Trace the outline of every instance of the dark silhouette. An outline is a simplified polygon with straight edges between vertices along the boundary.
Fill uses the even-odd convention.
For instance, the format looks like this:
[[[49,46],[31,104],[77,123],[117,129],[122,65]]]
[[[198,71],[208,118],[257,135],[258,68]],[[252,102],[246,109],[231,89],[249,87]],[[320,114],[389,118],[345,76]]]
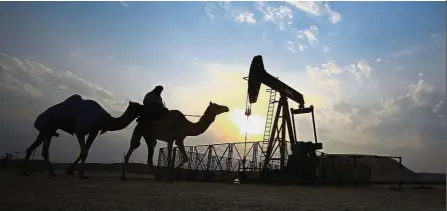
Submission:
[[[165,105],[162,99],[161,94],[163,90],[163,86],[159,85],[158,85],[151,91],[146,94],[143,100],[144,110],[142,115],[141,116],[145,118],[152,118],[164,112],[170,111],[165,107]],[[136,120],[139,122],[140,118]]]
[[[203,115],[198,122],[193,123],[186,119],[185,115],[181,112],[177,110],[171,110],[156,117],[148,118],[142,116],[137,125],[134,129],[128,151],[125,156],[122,171],[121,179],[126,180],[125,173],[126,175],[126,167],[133,151],[139,147],[141,138],[144,137],[148,150],[148,155],[147,162],[152,171],[155,172],[153,161],[153,155],[157,140],[161,140],[167,142],[168,146],[168,160],[172,160],[172,151],[174,140],[182,155],[183,160],[179,167],[188,161],[188,157],[184,145],[184,139],[188,136],[197,136],[205,132],[214,121],[217,115],[224,113],[229,111],[228,107],[220,105],[210,102]],[[170,162],[169,171],[167,182],[173,182],[173,171],[172,173],[173,163]]]
[[[59,129],[77,137],[81,150],[79,156],[67,170],[66,173],[72,175],[77,164],[81,159],[81,164],[79,168],[79,178],[89,178],[84,175],[83,165],[88,155],[89,148],[99,133],[102,134],[108,131],[114,131],[121,130],[128,126],[132,121],[138,117],[141,112],[141,105],[134,102],[130,102],[125,112],[118,118],[113,117],[95,101],[82,99],[80,95],[74,94],[62,102],[52,106],[38,116],[35,121],[34,126],[39,132],[38,136],[35,142],[27,149],[23,168],[24,174],[28,176],[27,169],[27,162],[33,151],[43,143],[42,155],[46,164],[48,173],[51,177],[56,175],[49,161],[49,148],[51,140],[54,135],[56,137],[60,135],[56,132]],[[86,135],[88,135],[87,141],[84,140]]]
[[[292,178],[296,181],[301,181],[304,183],[313,183],[316,181],[317,159],[315,152],[317,150],[322,149],[322,143],[317,143],[314,115],[314,109],[312,105],[306,109],[303,95],[267,72],[264,67],[262,56],[258,55],[253,58],[251,65],[248,78],[248,99],[250,104],[256,103],[258,98],[259,90],[262,83],[271,88],[272,91],[279,92],[280,96],[279,101],[274,100],[269,102],[269,108],[271,103],[278,103],[275,116],[272,122],[265,122],[271,127],[271,132],[267,138],[269,142],[267,146],[261,175],[263,175],[268,179],[272,173],[269,164],[272,159],[272,155],[276,142],[279,142],[280,158],[280,172],[288,172],[287,175],[278,175],[280,179],[285,178]],[[315,143],[310,142],[308,143],[297,141],[295,125],[293,115],[298,114],[303,114],[306,113],[311,113],[312,115]],[[292,153],[290,162],[286,164],[286,151],[287,147],[286,136],[286,130],[291,145]],[[289,109],[288,98],[299,104],[298,109]],[[249,116],[251,112],[250,107],[247,105],[246,115]],[[299,175],[292,169],[300,169]],[[282,121],[280,123],[280,117]],[[276,92],[274,96],[276,97]]]

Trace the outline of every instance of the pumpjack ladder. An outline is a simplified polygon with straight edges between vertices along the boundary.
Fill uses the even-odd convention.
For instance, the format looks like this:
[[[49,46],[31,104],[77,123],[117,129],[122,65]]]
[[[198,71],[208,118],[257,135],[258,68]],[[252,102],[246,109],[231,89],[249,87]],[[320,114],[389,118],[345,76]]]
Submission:
[[[273,118],[274,120],[275,103],[277,103],[276,98],[277,91],[270,89],[265,90],[270,93],[269,101],[268,106],[266,118],[264,134],[262,144],[262,149],[263,153],[261,153],[261,161],[262,163],[265,159],[265,154],[267,150],[269,140],[271,133]]]

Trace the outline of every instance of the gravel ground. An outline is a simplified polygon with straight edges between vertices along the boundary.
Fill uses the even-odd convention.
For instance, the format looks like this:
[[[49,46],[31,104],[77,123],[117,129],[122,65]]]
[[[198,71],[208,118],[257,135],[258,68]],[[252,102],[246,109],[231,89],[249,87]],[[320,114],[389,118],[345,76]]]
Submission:
[[[415,189],[406,186],[401,192],[391,190],[385,187],[362,188],[332,187],[314,187],[252,185],[187,182],[176,182],[172,184],[160,183],[146,177],[144,179],[129,175],[129,181],[119,181],[116,176],[88,173],[92,177],[88,180],[81,180],[60,174],[57,178],[50,178],[45,174],[35,174],[30,177],[17,176],[17,173],[0,172],[0,210],[10,211],[19,210],[34,211],[47,210],[51,211],[62,210],[72,211],[79,210],[107,211],[170,210],[259,210],[267,211],[274,210],[314,210],[342,211],[353,210],[372,210],[377,211],[388,210],[393,211],[404,210],[425,211],[446,210],[446,187],[436,187],[432,189]]]

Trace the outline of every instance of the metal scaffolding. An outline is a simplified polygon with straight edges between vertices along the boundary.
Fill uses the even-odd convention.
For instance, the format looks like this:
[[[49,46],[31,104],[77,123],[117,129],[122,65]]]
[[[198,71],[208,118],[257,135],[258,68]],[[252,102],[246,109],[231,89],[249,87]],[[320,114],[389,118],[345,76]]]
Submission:
[[[261,158],[265,157],[265,152],[262,146],[263,142],[246,142],[213,144],[209,145],[185,146],[188,156],[188,162],[180,167],[179,168],[188,170],[211,171],[234,171],[232,172],[241,171],[260,171],[262,161]],[[158,162],[158,167],[168,167],[167,154],[167,148],[160,148]],[[174,166],[177,168],[181,161],[181,155],[174,146],[173,150]],[[279,169],[279,161],[271,161],[270,164],[271,169]],[[280,157],[279,152],[275,152],[274,156]],[[244,150],[245,144],[247,148]],[[243,162],[245,157],[245,163]]]

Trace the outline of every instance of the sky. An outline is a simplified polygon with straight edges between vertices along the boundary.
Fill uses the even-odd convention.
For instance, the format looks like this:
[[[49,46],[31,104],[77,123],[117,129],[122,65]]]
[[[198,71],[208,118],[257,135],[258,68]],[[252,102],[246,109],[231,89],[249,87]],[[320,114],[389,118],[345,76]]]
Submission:
[[[210,101],[230,107],[230,112],[219,116],[204,134],[186,139],[186,145],[227,142],[243,142],[248,131],[247,141],[261,140],[267,111],[268,96],[263,85],[257,104],[252,104],[252,115],[247,119],[244,115],[247,85],[243,77],[247,76],[252,57],[262,55],[266,70],[304,95],[307,105],[314,105],[318,138],[327,153],[368,154],[402,156],[404,164],[412,170],[422,172],[445,172],[446,122],[446,2],[308,2],[39,2],[0,2],[0,110],[0,152],[23,152],[35,139],[37,132],[32,126],[36,116],[50,106],[62,101],[72,94],[77,93],[88,99],[94,99],[113,115],[118,116],[124,111],[130,101],[141,102],[145,94],[157,85],[164,85],[163,98],[168,108],[179,110],[186,114],[201,115]],[[101,135],[93,145],[88,158],[90,162],[120,162],[129,145],[130,136],[135,123],[124,130]],[[64,134],[52,142],[50,160],[58,162],[72,162],[80,151],[74,136]],[[310,116],[296,116],[298,139],[306,141],[313,140]],[[135,162],[146,161],[146,146],[142,145],[134,154],[131,160]],[[291,106],[297,108],[296,102],[290,102]],[[198,121],[193,117],[187,117],[192,121]],[[159,142],[158,147],[166,145]]]

